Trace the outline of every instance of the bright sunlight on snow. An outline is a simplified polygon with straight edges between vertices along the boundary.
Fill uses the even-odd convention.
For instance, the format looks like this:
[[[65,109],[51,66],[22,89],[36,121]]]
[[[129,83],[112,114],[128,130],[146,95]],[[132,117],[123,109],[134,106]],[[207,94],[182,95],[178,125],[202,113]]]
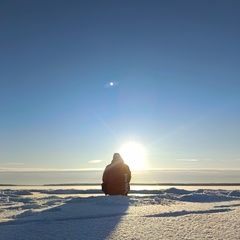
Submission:
[[[54,189],[39,189],[35,188],[13,190],[9,189],[0,190],[0,226],[1,240],[72,240],[76,239],[95,240],[114,240],[118,239],[127,240],[131,239],[138,240],[146,239],[159,240],[193,239],[198,240],[210,239],[214,240],[221,239],[235,240],[240,239],[239,217],[240,211],[240,190],[228,190],[224,189],[220,190],[202,189],[191,191],[184,189],[171,188],[163,190],[155,190],[131,191],[130,196],[104,196],[100,190]]]

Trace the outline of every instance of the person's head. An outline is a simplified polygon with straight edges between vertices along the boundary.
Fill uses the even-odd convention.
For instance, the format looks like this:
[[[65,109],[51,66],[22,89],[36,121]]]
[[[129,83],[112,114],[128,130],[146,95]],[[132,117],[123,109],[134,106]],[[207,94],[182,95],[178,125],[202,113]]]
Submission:
[[[113,160],[111,161],[116,163],[119,162],[123,162],[123,160],[120,154],[118,153],[114,153],[113,156]]]
[[[114,153],[113,155],[113,159],[116,158],[121,158],[121,155],[118,153]]]

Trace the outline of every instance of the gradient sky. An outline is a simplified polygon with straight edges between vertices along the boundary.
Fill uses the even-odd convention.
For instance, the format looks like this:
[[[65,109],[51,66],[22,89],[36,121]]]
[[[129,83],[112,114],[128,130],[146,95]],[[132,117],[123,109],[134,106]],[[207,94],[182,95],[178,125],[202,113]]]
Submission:
[[[29,169],[81,169],[104,168],[111,160],[112,156],[125,142],[133,141],[143,145],[146,151],[145,168],[182,169],[240,169],[240,30],[240,1],[236,0],[144,0],[118,1],[102,0],[46,0],[36,1],[0,0],[0,170]]]

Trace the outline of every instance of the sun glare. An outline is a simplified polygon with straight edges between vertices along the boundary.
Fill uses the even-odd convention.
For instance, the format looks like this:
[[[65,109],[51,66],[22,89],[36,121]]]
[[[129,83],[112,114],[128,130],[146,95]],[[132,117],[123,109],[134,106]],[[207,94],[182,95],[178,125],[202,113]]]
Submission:
[[[144,169],[145,151],[144,147],[139,144],[135,142],[127,142],[122,145],[119,151],[125,163],[128,164],[131,170],[142,170]]]

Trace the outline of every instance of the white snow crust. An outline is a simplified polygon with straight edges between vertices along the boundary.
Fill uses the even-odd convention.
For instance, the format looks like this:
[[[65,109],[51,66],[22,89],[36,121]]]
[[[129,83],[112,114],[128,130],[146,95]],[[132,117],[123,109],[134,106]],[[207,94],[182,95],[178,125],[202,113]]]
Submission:
[[[190,191],[183,189],[171,188],[166,190],[142,191],[134,191],[128,196],[105,196],[98,190],[85,190],[64,189],[56,190],[46,189],[38,190],[34,189],[26,190],[16,190],[6,189],[0,191],[0,240],[65,240],[84,239],[88,240],[115,239],[149,239],[153,240],[166,239],[216,239],[220,240],[233,239],[240,239],[240,190],[223,190],[200,189],[196,191]],[[82,197],[84,193],[86,196]]]

